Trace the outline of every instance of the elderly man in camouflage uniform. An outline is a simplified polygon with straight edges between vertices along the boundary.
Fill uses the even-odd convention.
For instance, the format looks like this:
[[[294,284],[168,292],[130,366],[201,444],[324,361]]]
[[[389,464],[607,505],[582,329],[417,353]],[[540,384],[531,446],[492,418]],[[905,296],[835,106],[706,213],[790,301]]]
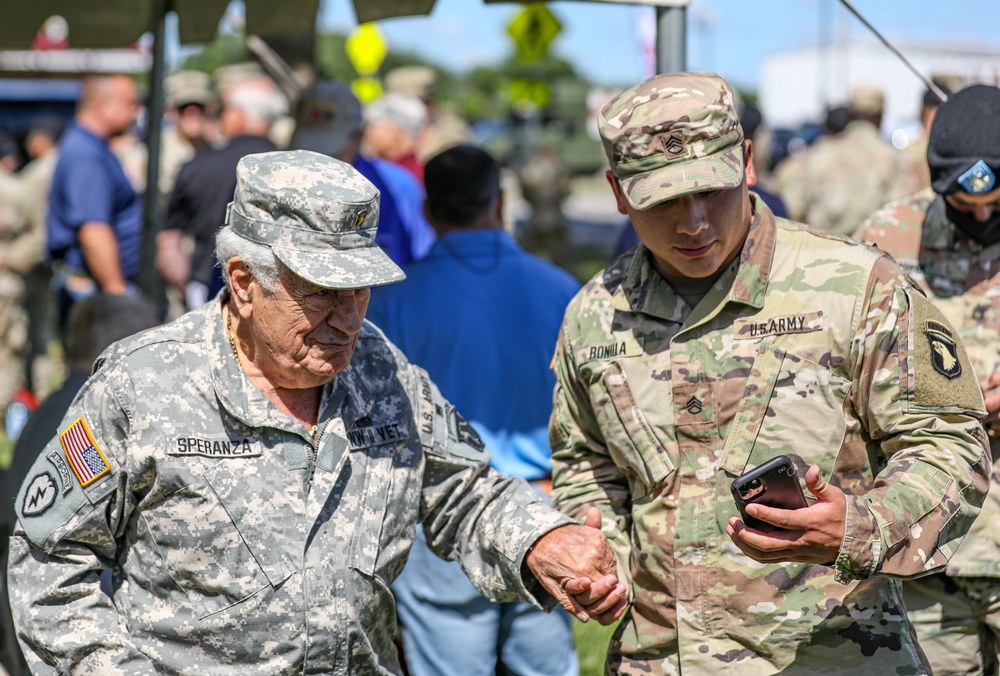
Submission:
[[[299,151],[250,155],[238,164],[236,194],[216,247],[226,266],[227,287],[214,301],[168,325],[119,342],[103,354],[51,443],[28,474],[17,499],[9,578],[13,611],[22,647],[35,673],[318,674],[400,674],[393,642],[394,608],[389,586],[403,568],[418,518],[435,553],[459,561],[479,590],[494,600],[525,599],[550,609],[556,601],[609,623],[624,609],[624,586],[616,581],[613,555],[599,529],[575,524],[542,503],[526,483],[488,469],[489,455],[471,426],[443,399],[424,371],[406,361],[375,327],[363,321],[371,286],[398,281],[404,275],[374,243],[379,192],[349,165],[315,153]],[[108,566],[113,570],[113,600],[101,593],[97,576]]]
[[[1000,489],[995,481],[1000,477],[1000,427],[996,423],[1000,409],[1000,226],[1000,117],[1000,88],[979,85],[958,92],[939,108],[930,133],[927,158],[933,182],[930,188],[884,207],[867,221],[857,235],[893,255],[957,329],[985,391],[993,462],[993,482],[982,512],[965,541],[943,572],[903,584],[905,607],[935,674],[996,674],[1000,663]]]
[[[630,216],[642,243],[591,280],[568,306],[554,362],[557,380],[550,434],[553,446],[554,504],[572,516],[596,505],[628,586],[632,607],[612,641],[608,671],[627,674],[926,673],[927,668],[906,619],[896,578],[918,576],[943,568],[971,525],[988,487],[988,461],[982,396],[956,332],[891,259],[859,243],[779,219],[747,189],[755,183],[750,142],[744,140],[729,84],[713,73],[659,75],[615,97],[597,118],[611,168],[608,176],[620,210]],[[734,477],[780,454],[789,455],[813,500],[798,512],[753,505],[747,510],[775,529],[751,530],[740,521],[729,489]]]

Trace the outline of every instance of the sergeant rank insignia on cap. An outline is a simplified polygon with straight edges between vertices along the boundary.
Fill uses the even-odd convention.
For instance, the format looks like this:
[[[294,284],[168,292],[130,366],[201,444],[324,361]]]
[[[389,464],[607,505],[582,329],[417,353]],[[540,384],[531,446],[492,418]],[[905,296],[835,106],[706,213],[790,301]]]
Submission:
[[[949,329],[945,326],[933,321],[927,321],[926,332],[931,347],[931,362],[935,370],[950,379],[958,377],[962,372],[961,363],[958,358],[957,347]]]
[[[982,194],[990,191],[995,187],[996,179],[994,172],[984,161],[980,159],[969,169],[960,176],[957,181],[968,194]]]
[[[83,417],[81,417],[60,434],[59,438],[64,449],[69,463],[81,485],[85,487],[93,483],[102,476],[110,472],[110,466],[106,458],[94,440]]]

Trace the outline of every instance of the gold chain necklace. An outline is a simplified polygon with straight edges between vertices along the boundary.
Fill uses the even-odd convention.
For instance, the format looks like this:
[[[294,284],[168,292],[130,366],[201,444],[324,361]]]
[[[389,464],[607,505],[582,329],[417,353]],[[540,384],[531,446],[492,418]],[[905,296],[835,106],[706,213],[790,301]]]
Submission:
[[[224,309],[226,316],[226,327],[229,341],[235,358],[238,364],[242,367],[242,364],[237,349],[234,335],[231,328],[231,313],[228,308],[228,305]]]

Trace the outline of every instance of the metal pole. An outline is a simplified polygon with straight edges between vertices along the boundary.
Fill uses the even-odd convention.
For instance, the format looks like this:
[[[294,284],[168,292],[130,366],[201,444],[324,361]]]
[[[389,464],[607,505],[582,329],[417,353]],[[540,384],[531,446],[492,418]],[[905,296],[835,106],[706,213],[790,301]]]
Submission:
[[[656,7],[656,67],[657,73],[665,73],[678,72],[686,70],[686,26],[687,22],[686,7]]]
[[[877,39],[902,61],[907,68],[915,75],[938,97],[941,102],[946,102],[949,96],[939,87],[924,75],[893,45],[859,12],[849,0],[840,0],[843,5],[876,36]]]
[[[164,0],[155,4],[157,14],[153,18],[155,26],[152,59],[149,81],[149,95],[147,113],[147,150],[148,156],[146,190],[144,200],[141,263],[139,282],[140,287],[147,298],[155,301],[161,289],[161,282],[155,265],[156,237],[160,228],[161,212],[159,182],[162,127],[165,104],[164,81],[166,54],[166,16],[173,8],[173,0]]]

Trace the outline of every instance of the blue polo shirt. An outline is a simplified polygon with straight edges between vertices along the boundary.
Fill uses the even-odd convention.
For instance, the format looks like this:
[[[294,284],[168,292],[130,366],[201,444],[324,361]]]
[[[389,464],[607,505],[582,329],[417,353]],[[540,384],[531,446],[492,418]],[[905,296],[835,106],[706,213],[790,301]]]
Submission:
[[[108,147],[108,142],[72,122],[60,139],[58,159],[52,181],[47,219],[47,248],[51,259],[64,262],[68,267],[89,272],[84,261],[78,238],[78,230],[84,223],[94,221],[109,223],[116,236],[122,273],[127,280],[135,281],[139,270],[142,222],[142,203],[125,174],[119,161]]]
[[[565,271],[521,250],[511,236],[502,230],[466,230],[449,233],[438,239],[424,258],[405,267],[406,279],[396,284],[373,288],[367,318],[380,327],[411,361],[423,367],[444,395],[481,435],[492,455],[491,463],[498,471],[530,480],[547,477],[551,471],[548,423],[552,408],[554,376],[550,366],[565,308],[579,289],[579,283]]]

